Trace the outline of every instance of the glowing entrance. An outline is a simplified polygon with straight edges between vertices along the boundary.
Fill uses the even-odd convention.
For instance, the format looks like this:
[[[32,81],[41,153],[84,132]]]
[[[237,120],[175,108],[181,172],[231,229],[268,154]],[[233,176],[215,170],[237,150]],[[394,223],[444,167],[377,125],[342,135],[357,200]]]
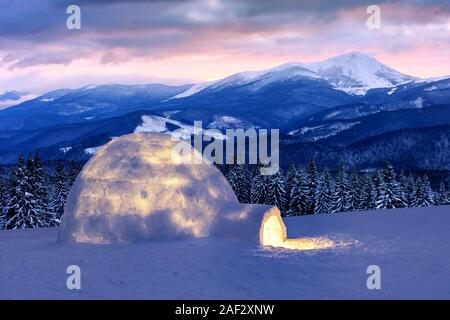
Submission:
[[[265,246],[280,247],[288,249],[304,250],[323,249],[333,247],[334,243],[330,240],[325,238],[308,238],[288,239],[285,225],[280,215],[278,210],[271,210],[265,214],[262,222],[260,232],[260,243]]]

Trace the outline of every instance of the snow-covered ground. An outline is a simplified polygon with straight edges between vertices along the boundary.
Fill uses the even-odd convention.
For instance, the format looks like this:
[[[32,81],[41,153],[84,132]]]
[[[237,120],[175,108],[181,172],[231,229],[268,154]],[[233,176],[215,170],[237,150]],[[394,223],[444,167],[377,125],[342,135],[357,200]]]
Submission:
[[[117,245],[61,244],[56,242],[57,229],[0,231],[0,299],[43,298],[85,299],[134,298],[214,299],[231,298],[299,299],[330,298],[393,298],[450,298],[450,207],[445,207],[421,208],[295,217],[285,219],[290,237],[311,236],[326,236],[338,243],[335,248],[317,251],[296,251],[259,248],[250,243],[207,238],[150,242]],[[66,267],[74,264],[81,267],[81,291],[69,291],[66,287]],[[369,265],[378,265],[381,269],[381,290],[368,290],[366,284],[367,276],[366,269]]]

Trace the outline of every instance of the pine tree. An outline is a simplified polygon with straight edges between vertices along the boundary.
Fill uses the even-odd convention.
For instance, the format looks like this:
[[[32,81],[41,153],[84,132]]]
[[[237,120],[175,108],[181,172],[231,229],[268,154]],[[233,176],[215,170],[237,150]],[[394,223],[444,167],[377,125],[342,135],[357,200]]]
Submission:
[[[375,198],[375,208],[378,209],[383,208],[385,201],[385,197],[386,199],[385,193],[386,189],[384,183],[384,176],[382,171],[378,170],[374,176],[373,179]]]
[[[381,209],[390,208],[400,208],[406,206],[402,201],[400,186],[396,180],[396,176],[392,166],[388,161],[386,161],[379,186],[383,190],[380,190],[380,195],[377,201],[377,208]]]
[[[35,196],[36,200],[36,207],[39,208],[42,222],[42,226],[51,226],[56,225],[55,222],[56,217],[52,210],[49,207],[49,189],[47,185],[49,183],[43,169],[39,153],[36,153],[34,158],[32,161],[32,165],[30,169],[30,183],[34,191]]]
[[[416,181],[412,173],[410,173],[406,179],[406,187],[405,185],[404,190],[405,206],[408,207],[413,207],[415,201],[416,191]]]
[[[3,176],[0,176],[0,230],[6,229],[5,228],[5,227],[7,219],[6,214],[7,195],[7,191],[6,178],[5,180]]]
[[[36,161],[30,155],[26,163],[22,154],[19,158],[18,163],[12,175],[10,186],[11,192],[7,207],[7,216],[6,229],[20,229],[27,228],[44,227],[49,225],[49,219],[47,205],[45,201],[45,188],[43,187],[44,177],[43,171],[40,162],[39,155]]]
[[[288,169],[286,173],[286,181],[285,185],[286,185],[285,189],[286,193],[286,209],[287,213],[289,210],[289,206],[291,199],[290,197],[291,193],[294,183],[294,178],[297,176],[298,172],[297,168],[296,168],[295,164],[291,164]]]
[[[238,164],[231,166],[227,173],[226,178],[233,189],[240,203],[250,203],[250,176],[248,171],[245,165]]]
[[[30,156],[26,164],[23,155],[20,155],[17,166],[13,173],[11,181],[11,194],[8,203],[8,211],[7,216],[6,229],[15,229],[32,228],[41,226],[40,212],[36,206],[36,200],[35,196],[32,192],[32,187],[30,175],[32,166],[32,160]]]
[[[306,212],[309,214],[313,214],[315,211],[315,203],[316,191],[318,184],[318,173],[316,165],[313,159],[309,164],[308,169],[308,192],[306,208]]]
[[[293,186],[291,190],[289,207],[288,216],[301,215],[308,214],[309,193],[309,186],[308,175],[304,169],[301,169],[298,173],[293,180]]]
[[[6,229],[6,221],[7,223],[6,215],[4,211],[4,210],[3,206],[1,209],[2,211],[0,213],[0,230],[2,230]]]
[[[271,177],[269,181],[269,187],[271,191],[271,198],[270,202],[278,207],[283,216],[287,215],[286,195],[285,184],[285,178],[283,173],[281,169],[279,169],[278,172],[270,176]]]
[[[251,203],[268,204],[272,204],[271,202],[272,196],[270,188],[269,179],[270,176],[261,174],[260,170],[263,166],[259,163],[255,168],[252,176],[251,187]]]
[[[445,187],[445,183],[443,182],[441,182],[439,190],[436,194],[435,200],[435,204],[438,205],[443,205],[450,204],[450,199]]]
[[[49,225],[51,226],[55,226],[59,225],[61,217],[64,211],[64,207],[66,202],[69,189],[68,187],[67,176],[65,172],[64,167],[61,161],[56,161],[55,175],[52,180],[53,180],[52,186],[50,194],[50,212],[52,213]]]
[[[239,199],[241,203],[251,203],[250,195],[251,189],[251,178],[250,173],[246,165],[237,165],[240,167],[238,176],[240,177],[239,182],[241,182],[237,184],[237,188],[239,195],[238,199]]]
[[[349,195],[350,188],[348,180],[347,174],[342,163],[336,176],[336,184],[333,202],[334,203],[333,212],[344,212],[348,211],[350,206]]]
[[[419,177],[417,180],[416,192],[413,204],[414,207],[426,207],[430,206],[434,204],[434,200],[433,193],[431,189],[430,183],[428,179],[427,175],[426,175],[421,178]]]
[[[70,165],[67,176],[68,183],[69,189],[73,184],[82,168],[81,165],[76,163],[77,162],[72,161],[70,164]]]
[[[400,191],[400,196],[403,207],[407,207],[409,206],[407,197],[408,187],[408,179],[405,174],[403,170],[402,170],[398,176],[398,180]]]
[[[36,187],[40,187],[36,189],[36,193],[41,199],[45,199],[47,196],[47,190],[46,186],[43,185],[45,180],[45,176],[41,161],[41,159],[39,153],[36,153],[34,158],[31,162],[31,166],[30,171],[31,175],[31,183]]]
[[[314,212],[315,214],[320,213],[328,213],[332,212],[333,208],[333,180],[330,171],[326,168],[320,177],[318,185],[316,189],[315,196],[315,203]]]
[[[361,196],[360,196],[358,208],[361,210],[372,210],[376,208],[376,194],[375,187],[373,181],[372,175],[370,174],[366,174],[362,179],[362,183]]]
[[[358,174],[357,173],[354,169],[350,176],[349,181],[349,191],[347,211],[354,211],[359,209],[359,205],[361,193],[360,179]]]

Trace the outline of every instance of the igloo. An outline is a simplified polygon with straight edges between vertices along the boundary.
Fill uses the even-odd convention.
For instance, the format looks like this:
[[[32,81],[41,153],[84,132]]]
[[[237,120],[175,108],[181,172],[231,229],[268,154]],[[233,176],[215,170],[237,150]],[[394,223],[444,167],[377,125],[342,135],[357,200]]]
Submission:
[[[239,203],[231,187],[218,169],[202,157],[200,153],[188,144],[161,133],[145,133],[141,132],[116,138],[100,149],[96,155],[90,159],[78,176],[69,193],[58,236],[59,241],[73,243],[113,243],[146,240],[180,239],[188,237],[213,237],[251,241],[264,245],[283,247],[289,247],[285,226],[278,209],[272,206]],[[302,240],[314,247],[320,243],[313,240]],[[174,151],[181,149],[186,152],[181,153]]]

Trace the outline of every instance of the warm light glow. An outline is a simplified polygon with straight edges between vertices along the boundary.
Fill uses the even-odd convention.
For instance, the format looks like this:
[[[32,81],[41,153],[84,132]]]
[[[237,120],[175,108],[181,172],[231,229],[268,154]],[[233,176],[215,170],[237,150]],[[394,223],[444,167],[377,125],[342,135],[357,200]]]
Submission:
[[[261,227],[260,234],[260,240],[262,245],[266,246],[279,247],[287,249],[304,250],[309,250],[330,248],[334,246],[334,242],[326,238],[306,238],[288,239],[287,236],[286,228],[278,210],[271,210],[265,214]]]
[[[262,245],[268,245],[276,247],[282,247],[284,242],[285,242],[287,237],[286,233],[286,229],[283,222],[281,221],[281,217],[274,215],[270,215],[267,219],[264,217],[261,229],[262,237]]]

